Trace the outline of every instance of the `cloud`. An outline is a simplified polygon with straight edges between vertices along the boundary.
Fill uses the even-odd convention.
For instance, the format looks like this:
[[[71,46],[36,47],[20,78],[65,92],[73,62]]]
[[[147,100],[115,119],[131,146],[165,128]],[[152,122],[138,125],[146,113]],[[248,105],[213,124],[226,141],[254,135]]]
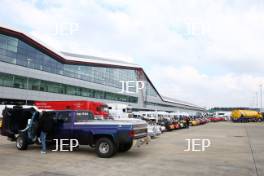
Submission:
[[[0,10],[0,23],[9,25],[20,30],[25,31],[58,49],[70,52],[113,58],[141,64],[152,79],[158,89],[167,96],[183,99],[203,105],[211,106],[216,105],[247,105],[259,85],[263,81],[264,67],[264,52],[262,48],[264,39],[264,2],[259,0],[218,0],[214,1],[206,0],[199,1],[193,0],[186,1],[180,0],[129,0],[125,1],[119,0],[88,0],[72,1],[68,0],[22,1],[15,1],[2,0]],[[162,72],[164,75],[155,75]]]
[[[200,72],[196,69],[189,66],[177,68],[168,66],[166,67],[154,67],[150,70],[149,75],[156,85],[159,85],[158,89],[161,94],[165,95],[169,94],[172,98],[177,96],[179,99],[191,102],[209,107],[216,106],[254,106],[255,104],[254,100],[253,100],[259,84],[264,82],[264,76],[257,77],[255,76],[244,74],[241,75],[229,74],[214,76],[207,75]]]

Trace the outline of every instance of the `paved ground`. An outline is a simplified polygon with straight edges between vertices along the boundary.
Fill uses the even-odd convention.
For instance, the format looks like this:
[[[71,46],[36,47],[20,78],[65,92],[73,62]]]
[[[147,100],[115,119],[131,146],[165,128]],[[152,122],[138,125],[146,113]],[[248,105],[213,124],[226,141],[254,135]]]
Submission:
[[[133,149],[129,152],[116,155],[114,158],[106,159],[98,158],[93,150],[83,147],[78,151],[65,153],[51,152],[46,155],[40,155],[38,146],[31,146],[28,151],[19,151],[15,148],[15,144],[8,141],[4,138],[0,136],[0,175],[7,176],[69,176],[76,175],[81,176],[94,175],[117,176],[115,175],[125,176],[139,176],[143,175],[150,176],[170,175],[193,176],[264,176],[264,123],[237,124],[226,122],[219,122],[177,131],[164,133],[162,136],[153,140],[150,145],[137,149]],[[186,138],[206,138],[210,139],[212,143],[210,148],[204,152],[183,152],[187,147]]]

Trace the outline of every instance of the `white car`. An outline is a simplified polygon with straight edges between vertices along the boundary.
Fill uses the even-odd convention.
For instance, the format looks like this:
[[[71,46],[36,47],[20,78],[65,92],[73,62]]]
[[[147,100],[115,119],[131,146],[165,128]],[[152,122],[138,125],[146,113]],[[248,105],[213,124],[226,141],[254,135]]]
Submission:
[[[154,128],[154,127],[155,126],[148,124],[147,128],[148,132],[148,136],[151,136],[149,137],[154,138],[156,135]]]
[[[166,127],[164,126],[160,126],[160,130],[161,132],[165,132],[166,131]]]
[[[156,134],[156,136],[158,136],[162,133],[160,129],[160,125],[154,125],[154,131]]]
[[[162,133],[160,129],[160,126],[155,124],[156,125],[148,124],[148,135],[152,138],[158,136]]]

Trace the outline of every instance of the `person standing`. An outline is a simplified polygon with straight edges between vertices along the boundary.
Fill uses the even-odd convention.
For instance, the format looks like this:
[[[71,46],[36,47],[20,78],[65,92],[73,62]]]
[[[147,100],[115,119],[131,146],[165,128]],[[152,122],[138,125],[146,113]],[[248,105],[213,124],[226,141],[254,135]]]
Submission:
[[[41,115],[39,122],[40,139],[41,141],[41,154],[46,154],[46,139],[48,134],[52,134],[51,133],[53,130],[53,121],[52,114],[45,112]]]
[[[189,117],[186,117],[186,122],[187,128],[189,128],[190,122],[190,121]]]

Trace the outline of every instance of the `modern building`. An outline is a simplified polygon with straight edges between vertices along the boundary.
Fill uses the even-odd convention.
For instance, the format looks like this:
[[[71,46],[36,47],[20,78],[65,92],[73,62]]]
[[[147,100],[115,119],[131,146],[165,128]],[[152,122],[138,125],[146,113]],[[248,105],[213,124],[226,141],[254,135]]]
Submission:
[[[108,103],[118,103],[129,104],[136,110],[152,110],[173,111],[198,112],[206,111],[205,109],[190,103],[161,96],[145,73],[142,67],[138,65],[125,62],[85,55],[81,55],[63,52],[58,52],[46,46],[40,42],[25,34],[9,28],[0,27],[0,103],[4,104],[25,103],[30,104],[36,100],[85,100],[100,101]],[[130,84],[136,83],[135,81],[144,81],[145,88],[136,93],[136,87],[129,87],[133,93],[121,92],[122,88],[122,81],[131,81]]]

